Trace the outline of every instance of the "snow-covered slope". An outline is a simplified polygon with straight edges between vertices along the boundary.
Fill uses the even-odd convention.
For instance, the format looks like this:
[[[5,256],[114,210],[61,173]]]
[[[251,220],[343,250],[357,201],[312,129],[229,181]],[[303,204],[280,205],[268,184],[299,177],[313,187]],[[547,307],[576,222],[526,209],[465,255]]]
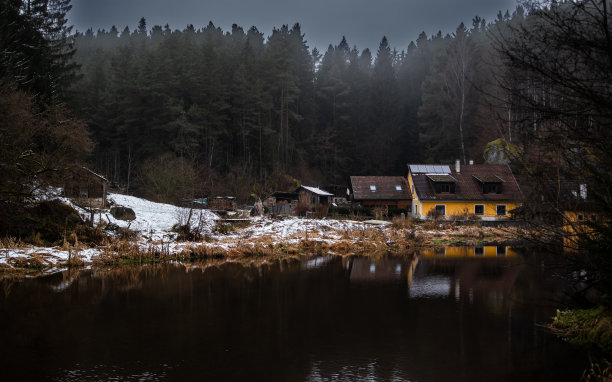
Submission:
[[[189,216],[190,209],[161,203],[154,202],[132,196],[117,194],[110,194],[109,199],[114,205],[132,208],[136,215],[136,219],[132,221],[122,221],[114,218],[108,213],[102,218],[108,222],[139,231],[143,237],[149,238],[153,240],[161,239],[165,237],[174,237],[170,232],[175,223],[186,224]],[[210,233],[214,227],[219,217],[214,213],[208,210],[193,210],[191,218],[189,222],[192,228],[199,228],[200,232],[205,233]]]

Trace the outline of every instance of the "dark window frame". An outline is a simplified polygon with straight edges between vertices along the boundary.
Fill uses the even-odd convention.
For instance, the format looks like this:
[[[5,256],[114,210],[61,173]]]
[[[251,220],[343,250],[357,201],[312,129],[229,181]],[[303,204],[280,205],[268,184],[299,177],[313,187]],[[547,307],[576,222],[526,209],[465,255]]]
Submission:
[[[474,207],[474,215],[480,216],[484,216],[485,214],[485,205],[483,204],[475,204]],[[477,207],[482,207],[482,212],[480,213],[477,212]]]
[[[445,182],[436,182],[434,186],[436,193],[443,193],[454,194],[455,192],[455,183]]]
[[[483,194],[500,194],[502,186],[501,183],[483,183]]]

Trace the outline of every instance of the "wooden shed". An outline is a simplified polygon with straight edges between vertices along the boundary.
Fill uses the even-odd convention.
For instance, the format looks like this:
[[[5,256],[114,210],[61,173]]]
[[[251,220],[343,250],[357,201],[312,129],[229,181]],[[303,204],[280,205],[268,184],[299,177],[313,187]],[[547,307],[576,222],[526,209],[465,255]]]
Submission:
[[[236,198],[232,196],[217,196],[208,198],[208,205],[209,209],[213,210],[222,211],[231,211],[236,210],[237,207]]]
[[[64,195],[75,200],[79,204],[90,207],[101,208],[106,208],[107,204],[106,198],[110,182],[104,177],[85,167],[81,167],[71,173],[64,183]]]
[[[299,194],[295,192],[282,192],[278,191],[274,192],[265,198],[262,203],[267,210],[274,215],[285,214],[292,214],[297,206]]]
[[[313,213],[319,217],[326,217],[330,202],[330,197],[333,197],[333,194],[315,187],[305,186],[301,186],[294,191],[298,194],[298,205],[296,208],[298,213]]]

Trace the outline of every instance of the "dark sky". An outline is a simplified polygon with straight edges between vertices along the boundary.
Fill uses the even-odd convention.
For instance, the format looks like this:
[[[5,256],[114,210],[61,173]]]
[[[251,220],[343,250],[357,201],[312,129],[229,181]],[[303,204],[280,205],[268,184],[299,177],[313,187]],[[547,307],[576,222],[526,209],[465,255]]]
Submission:
[[[409,42],[416,39],[421,30],[432,36],[439,30],[445,33],[454,31],[461,21],[470,26],[475,14],[491,22],[499,10],[514,10],[517,0],[72,0],[73,8],[69,15],[69,20],[80,32],[90,28],[107,30],[114,24],[120,31],[127,25],[133,31],[141,17],[146,17],[148,27],[169,24],[172,29],[184,29],[187,24],[192,24],[197,28],[207,25],[210,21],[227,32],[235,22],[246,30],[254,25],[267,37],[274,27],[279,27],[285,24],[292,25],[299,21],[309,46],[325,50],[330,43],[336,45],[344,35],[351,46],[356,45],[360,49],[369,48],[375,53],[383,36],[387,36],[391,46],[404,51]]]

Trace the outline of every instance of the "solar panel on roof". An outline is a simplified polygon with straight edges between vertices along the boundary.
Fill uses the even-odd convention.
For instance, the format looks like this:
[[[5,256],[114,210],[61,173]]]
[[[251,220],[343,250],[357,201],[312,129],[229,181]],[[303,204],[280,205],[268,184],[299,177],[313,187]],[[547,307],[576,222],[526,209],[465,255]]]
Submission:
[[[434,173],[449,174],[451,173],[450,168],[448,165],[410,165],[410,168],[411,172],[415,174],[420,173]]]

